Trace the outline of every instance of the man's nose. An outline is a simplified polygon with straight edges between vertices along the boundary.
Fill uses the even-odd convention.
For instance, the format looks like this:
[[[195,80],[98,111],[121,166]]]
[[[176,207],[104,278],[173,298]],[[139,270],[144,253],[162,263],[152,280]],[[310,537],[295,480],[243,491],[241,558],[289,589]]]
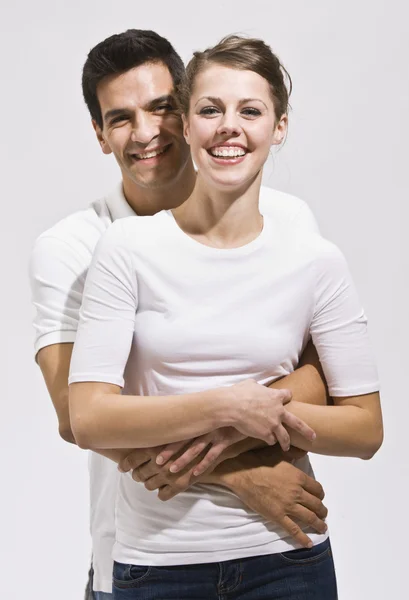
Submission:
[[[138,115],[138,116],[131,133],[131,141],[135,143],[146,145],[150,143],[154,138],[158,137],[160,133],[160,129],[159,124],[155,116],[147,114],[142,115]]]

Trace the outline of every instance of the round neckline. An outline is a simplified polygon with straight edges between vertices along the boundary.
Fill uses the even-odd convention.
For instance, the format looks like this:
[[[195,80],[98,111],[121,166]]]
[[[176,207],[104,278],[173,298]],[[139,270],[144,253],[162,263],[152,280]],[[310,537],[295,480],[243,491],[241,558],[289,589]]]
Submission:
[[[230,257],[246,255],[251,253],[260,247],[263,243],[266,236],[268,236],[269,222],[263,214],[263,226],[259,234],[252,240],[244,245],[233,248],[220,248],[206,245],[190,236],[181,229],[176,220],[171,210],[170,209],[165,211],[165,212],[172,221],[174,227],[177,231],[180,239],[185,241],[186,244],[205,255],[214,255]]]

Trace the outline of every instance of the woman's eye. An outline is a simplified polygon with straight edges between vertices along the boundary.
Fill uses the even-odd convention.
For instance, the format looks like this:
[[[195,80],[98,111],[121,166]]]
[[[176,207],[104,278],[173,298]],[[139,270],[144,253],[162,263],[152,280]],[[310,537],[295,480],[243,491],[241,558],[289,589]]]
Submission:
[[[253,117],[260,116],[261,114],[261,112],[257,109],[249,107],[248,108],[244,108],[242,111],[242,114]]]
[[[218,108],[210,106],[212,107],[205,107],[200,110],[200,114],[210,116],[214,115],[220,112]]]

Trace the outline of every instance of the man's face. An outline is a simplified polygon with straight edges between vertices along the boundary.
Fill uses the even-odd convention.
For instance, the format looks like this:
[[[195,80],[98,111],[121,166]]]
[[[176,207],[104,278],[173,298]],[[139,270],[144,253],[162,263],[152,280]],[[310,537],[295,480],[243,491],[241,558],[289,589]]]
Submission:
[[[174,96],[173,82],[168,68],[161,63],[146,63],[122,74],[105,77],[99,84],[97,90],[103,121],[103,130],[94,122],[94,126],[102,149],[105,154],[113,153],[120,167],[124,179],[143,188],[153,189],[168,185],[176,181],[190,158],[189,148],[184,139],[181,121]]]

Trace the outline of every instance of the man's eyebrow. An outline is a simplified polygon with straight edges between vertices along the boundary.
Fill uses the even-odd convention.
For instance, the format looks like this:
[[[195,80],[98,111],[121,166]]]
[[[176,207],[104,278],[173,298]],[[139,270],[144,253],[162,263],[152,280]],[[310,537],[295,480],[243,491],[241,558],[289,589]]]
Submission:
[[[129,114],[129,110],[125,108],[118,108],[116,109],[112,109],[107,111],[104,115],[104,121],[107,121],[118,115],[125,115]]]
[[[175,100],[172,94],[168,94],[157,97],[150,101],[145,105],[145,109],[150,110],[154,108],[160,104],[167,103],[172,104],[176,101]]]

